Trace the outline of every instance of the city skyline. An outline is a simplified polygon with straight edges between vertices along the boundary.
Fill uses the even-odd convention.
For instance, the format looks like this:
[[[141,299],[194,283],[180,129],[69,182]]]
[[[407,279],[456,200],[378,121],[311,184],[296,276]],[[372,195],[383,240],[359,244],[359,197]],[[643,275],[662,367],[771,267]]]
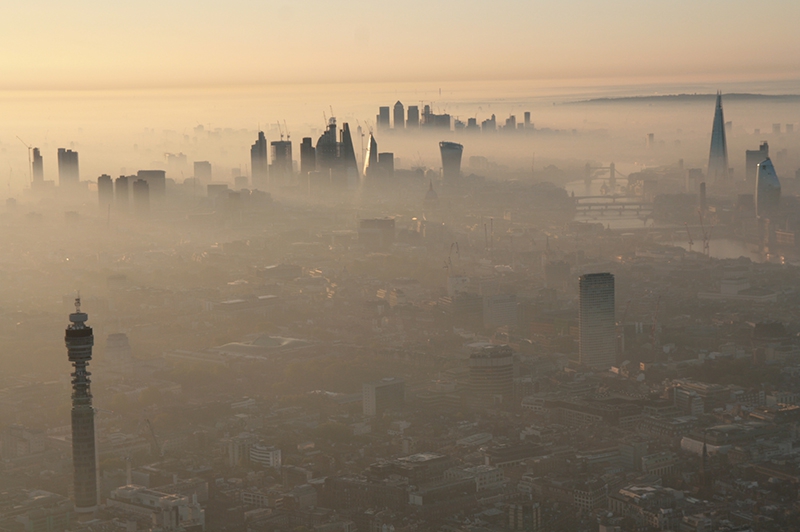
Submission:
[[[0,226],[0,530],[56,532],[507,532],[512,530],[590,532],[800,532],[800,65],[800,3],[778,0],[637,1],[409,0],[399,3],[174,0],[168,3],[11,1],[0,21],[0,117]]]

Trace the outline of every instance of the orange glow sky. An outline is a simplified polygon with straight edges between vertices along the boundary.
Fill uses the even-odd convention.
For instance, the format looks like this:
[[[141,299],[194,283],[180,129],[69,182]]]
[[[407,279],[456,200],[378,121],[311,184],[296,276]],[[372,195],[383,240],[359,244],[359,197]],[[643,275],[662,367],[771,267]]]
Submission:
[[[70,89],[209,86],[284,83],[491,80],[596,80],[655,81],[695,80],[718,81],[799,79],[800,73],[800,32],[796,31],[800,13],[800,1],[684,0],[551,1],[519,0],[410,0],[398,2],[228,0],[116,1],[6,0],[0,22],[0,42],[4,51],[0,58],[0,89]]]

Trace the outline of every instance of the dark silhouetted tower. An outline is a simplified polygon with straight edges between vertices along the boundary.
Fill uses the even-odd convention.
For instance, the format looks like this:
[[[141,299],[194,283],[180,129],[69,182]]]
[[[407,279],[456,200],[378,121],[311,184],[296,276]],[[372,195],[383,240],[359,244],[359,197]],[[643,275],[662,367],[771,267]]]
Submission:
[[[137,216],[146,216],[150,210],[150,192],[148,182],[142,179],[137,179],[132,185],[134,211]]]
[[[59,186],[77,186],[79,182],[79,174],[78,153],[74,151],[62,148],[58,148],[58,155]]]
[[[715,112],[713,124],[708,167],[708,178],[715,183],[719,183],[727,181],[729,177],[728,157],[725,126],[721,96],[721,92],[717,93]]]
[[[496,116],[492,113],[491,118],[481,121],[481,131],[485,133],[486,132],[492,132],[496,131]]]
[[[319,138],[316,145],[316,154],[317,168],[322,171],[331,171],[336,165],[339,154],[339,149],[337,140],[336,121],[336,117],[330,117],[327,128]]]
[[[442,161],[442,176],[444,184],[450,186],[457,185],[460,180],[461,170],[461,162],[463,150],[463,146],[457,143],[444,141],[440,143],[440,149]]]
[[[163,199],[166,195],[166,178],[165,171],[161,170],[141,170],[137,172],[137,178],[146,181],[148,185],[149,193],[151,199],[158,201]]]
[[[97,181],[99,204],[101,208],[106,209],[112,204],[114,197],[114,188],[111,176],[104,174],[99,177]]]
[[[407,113],[407,128],[419,128],[420,119],[419,106],[409,106]]]
[[[341,133],[340,152],[340,158],[347,180],[347,185],[352,188],[358,184],[359,178],[358,167],[351,135],[349,128],[349,124],[345,122],[342,127]]]
[[[393,128],[398,130],[405,128],[405,109],[403,105],[400,101],[397,101],[393,108],[393,119],[394,121]]]
[[[129,206],[129,191],[130,185],[128,176],[120,176],[115,181],[115,203],[118,210],[122,212],[128,212]]]
[[[383,106],[379,108],[379,113],[376,118],[377,129],[390,129],[390,108],[387,106]]]
[[[389,178],[393,177],[394,173],[394,154],[391,152],[384,152],[378,154],[378,163],[379,173],[380,177],[385,178]]]
[[[758,164],[769,158],[769,147],[767,142],[762,142],[760,145],[758,150],[745,150],[745,157],[746,155],[745,177],[748,182],[752,184],[754,183],[757,176],[757,170]]]
[[[756,216],[768,216],[776,211],[779,207],[781,194],[781,185],[771,160],[768,158],[757,165],[757,175],[755,193]]]
[[[293,167],[292,144],[290,140],[271,141],[271,148],[272,164],[269,171],[270,180],[273,184],[279,182],[287,183],[293,175]]]
[[[306,136],[302,141],[300,148],[300,162],[301,172],[303,175],[316,171],[316,151],[312,143],[312,138]]]
[[[44,179],[43,174],[43,159],[40,153],[39,148],[33,148],[32,172],[32,176],[33,182],[38,184],[43,182]]]
[[[469,358],[469,382],[471,391],[475,396],[487,398],[498,403],[510,400],[513,396],[513,379],[514,367],[512,350],[508,345],[487,346],[471,354]]]
[[[212,167],[209,161],[195,161],[193,164],[194,178],[202,182],[208,182],[212,180]]]
[[[596,273],[582,275],[579,280],[579,351],[581,364],[598,369],[610,369],[616,362],[615,286],[614,276],[610,273]]]
[[[257,140],[251,147],[250,153],[251,157],[252,187],[258,189],[266,189],[268,186],[268,170],[267,147],[267,142],[263,132],[259,131]]]
[[[90,374],[87,367],[92,358],[93,336],[92,328],[85,324],[89,315],[80,311],[80,298],[75,301],[76,311],[69,316],[70,324],[66,330],[65,341],[68,352],[69,360],[73,365],[72,382],[72,409],[71,413],[72,431],[72,445],[74,480],[74,499],[76,512],[85,513],[96,511],[98,501],[97,468],[94,422],[94,412],[90,387]]]

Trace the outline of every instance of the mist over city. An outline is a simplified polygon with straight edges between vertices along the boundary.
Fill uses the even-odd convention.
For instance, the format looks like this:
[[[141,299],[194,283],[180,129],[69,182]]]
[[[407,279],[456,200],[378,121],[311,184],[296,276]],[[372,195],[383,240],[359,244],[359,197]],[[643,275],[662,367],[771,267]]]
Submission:
[[[84,0],[63,7],[38,0],[9,3],[0,30],[0,221],[0,532],[561,532],[764,532],[800,530],[800,71],[799,5],[789,1],[646,4],[635,2],[399,2],[383,5],[264,2],[124,2],[103,7]]]

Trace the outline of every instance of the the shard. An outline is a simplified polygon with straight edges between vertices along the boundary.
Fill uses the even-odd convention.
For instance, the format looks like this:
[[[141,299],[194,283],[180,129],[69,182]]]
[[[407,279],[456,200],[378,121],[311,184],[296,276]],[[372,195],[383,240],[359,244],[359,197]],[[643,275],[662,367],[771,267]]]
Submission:
[[[717,92],[716,105],[712,131],[707,177],[712,183],[720,183],[728,181],[729,177],[728,157],[725,127],[721,96],[721,92]]]

